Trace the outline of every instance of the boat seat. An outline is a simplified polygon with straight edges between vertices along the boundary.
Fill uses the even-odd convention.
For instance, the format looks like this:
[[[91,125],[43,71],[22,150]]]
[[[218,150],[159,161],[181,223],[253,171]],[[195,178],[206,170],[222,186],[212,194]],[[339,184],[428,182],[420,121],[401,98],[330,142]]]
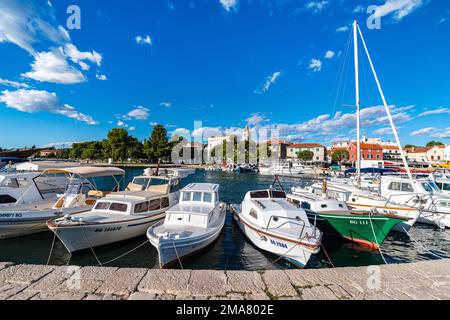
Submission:
[[[137,184],[133,183],[129,183],[126,189],[126,191],[142,191],[144,190],[144,186]]]
[[[109,192],[102,191],[96,190],[90,190],[88,193],[88,198],[102,198],[109,194]]]
[[[146,190],[149,191],[158,193],[167,194],[168,192],[169,185],[167,184],[163,185],[157,185],[151,186]]]
[[[63,204],[64,204],[65,196],[61,196],[54,205],[53,207],[56,208],[62,208]]]
[[[85,204],[88,205],[94,205],[96,203],[96,199],[92,198],[89,198],[85,200]]]

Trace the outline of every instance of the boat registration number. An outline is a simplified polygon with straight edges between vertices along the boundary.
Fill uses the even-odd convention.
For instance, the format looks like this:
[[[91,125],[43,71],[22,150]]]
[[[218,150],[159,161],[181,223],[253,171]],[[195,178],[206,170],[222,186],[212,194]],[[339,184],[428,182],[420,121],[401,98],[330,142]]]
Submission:
[[[111,232],[120,231],[122,227],[117,227],[111,228],[113,227],[110,227],[106,228],[99,228],[95,229],[95,232]]]
[[[283,248],[288,248],[288,246],[284,243],[277,241],[271,239],[270,242],[273,245]]]
[[[0,214],[0,218],[20,218],[22,217],[22,213],[2,213],[4,214]]]
[[[349,220],[349,223],[353,225],[369,225],[369,221],[365,220]]]

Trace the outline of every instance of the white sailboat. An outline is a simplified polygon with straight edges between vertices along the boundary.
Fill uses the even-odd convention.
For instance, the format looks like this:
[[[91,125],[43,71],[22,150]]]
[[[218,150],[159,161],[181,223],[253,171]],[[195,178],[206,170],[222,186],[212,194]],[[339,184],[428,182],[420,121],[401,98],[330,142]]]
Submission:
[[[361,106],[359,84],[359,51],[358,47],[360,38],[370,66],[381,98],[397,145],[399,149],[404,167],[405,167],[409,180],[414,184],[414,181],[407,161],[388,105],[383,91],[362,33],[356,20],[353,24],[354,55],[355,75],[356,118],[357,151],[356,168],[356,181],[349,183],[341,183],[334,181],[330,181],[327,186],[329,195],[334,195],[334,198],[344,201],[352,208],[363,211],[371,211],[376,210],[382,213],[396,215],[409,218],[409,221],[400,224],[394,229],[401,232],[405,232],[419,219],[420,211],[404,203],[400,206],[397,204],[389,203],[389,200],[371,192],[362,190],[361,159],[360,112]],[[322,190],[322,187],[315,186],[309,191]]]
[[[164,223],[152,226],[148,229],[147,234],[151,244],[157,249],[159,257],[159,264],[161,268],[165,268],[174,263],[180,262],[184,258],[190,256],[212,244],[219,236],[225,223],[226,213],[226,205],[219,201],[219,185],[215,184],[201,183],[192,183],[181,190],[180,202],[167,211]]]
[[[164,219],[166,211],[179,201],[179,184],[181,179],[191,174],[193,170],[173,169],[166,169],[161,173],[154,173],[150,170],[145,170],[143,176],[136,176],[124,192],[114,192],[98,200],[92,210],[85,212],[49,221],[47,225],[56,235],[70,253],[125,240],[143,235],[151,225]]]

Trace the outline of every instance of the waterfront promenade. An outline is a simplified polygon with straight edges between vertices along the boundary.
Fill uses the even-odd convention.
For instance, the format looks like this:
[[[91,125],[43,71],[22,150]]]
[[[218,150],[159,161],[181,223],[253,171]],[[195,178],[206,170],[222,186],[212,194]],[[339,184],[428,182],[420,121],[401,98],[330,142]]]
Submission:
[[[328,269],[280,270],[259,272],[253,271],[166,270],[135,268],[46,266],[36,265],[17,265],[10,263],[0,262],[0,300],[37,300],[41,299],[64,300],[107,300],[116,299],[121,300],[212,299],[231,299],[235,300],[252,299],[259,300],[282,299],[314,300],[381,299],[450,299],[450,259],[404,264],[397,264],[367,267],[355,267]]]

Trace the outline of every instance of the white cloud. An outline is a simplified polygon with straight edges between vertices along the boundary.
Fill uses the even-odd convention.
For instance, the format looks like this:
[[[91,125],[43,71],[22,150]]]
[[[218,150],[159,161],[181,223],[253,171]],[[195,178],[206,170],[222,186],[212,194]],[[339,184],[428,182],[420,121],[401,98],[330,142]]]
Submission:
[[[135,39],[136,43],[142,45],[150,45],[150,47],[153,43],[153,41],[152,38],[148,35],[144,35],[146,36],[136,36]]]
[[[0,85],[2,85],[15,88],[28,88],[31,87],[27,84],[18,82],[5,79],[0,78]]]
[[[246,121],[249,126],[258,126],[263,123],[266,122],[270,121],[264,114],[257,112],[258,113],[253,113]]]
[[[88,71],[90,70],[90,66],[86,63],[82,61],[81,61],[78,63],[83,71]]]
[[[101,81],[106,81],[108,79],[106,75],[102,74],[96,74],[96,78]]]
[[[96,63],[97,67],[101,65],[102,55],[94,51],[90,52],[83,52],[78,50],[76,46],[72,43],[68,31],[58,24],[55,17],[55,10],[50,6],[46,0],[24,1],[17,1],[5,0],[0,2],[0,42],[12,42],[28,52],[35,58],[32,64],[33,70],[23,75],[37,81],[67,84],[79,83],[86,81],[85,76],[80,72],[79,68],[85,71],[91,69],[86,62]],[[71,66],[67,60],[69,60],[77,65]]]
[[[310,62],[308,67],[314,72],[318,72],[321,71],[322,67],[322,63],[321,60],[317,59],[312,59]]]
[[[317,13],[321,11],[328,6],[329,2],[330,1],[309,1],[305,6],[306,9],[312,11],[313,13]]]
[[[164,101],[166,102],[161,102],[160,105],[161,106],[168,108],[170,108],[172,105],[173,104],[169,101]]]
[[[326,60],[327,59],[331,59],[335,56],[335,52],[331,50],[328,50],[325,55]]]
[[[133,126],[128,129],[130,131],[135,131],[136,129],[137,128]]]
[[[355,13],[362,13],[366,12],[366,7],[363,5],[359,5],[355,7],[352,12]]]
[[[159,124],[156,122],[150,122],[151,127],[152,126],[155,126]]]
[[[73,107],[67,104],[61,104],[58,99],[55,93],[51,93],[46,91],[20,89],[12,92],[7,90],[2,92],[0,98],[0,102],[3,102],[8,108],[12,108],[20,111],[29,113],[46,112],[63,115],[70,118],[80,121],[85,122],[90,125],[95,125],[99,123],[91,117],[79,112]]]
[[[398,22],[407,16],[412,13],[424,4],[427,0],[386,0],[385,4],[382,5],[377,8],[373,15],[374,18],[381,18],[388,15],[392,15],[394,20]]]
[[[50,143],[44,146],[44,148],[50,148],[61,149],[68,148],[72,147],[73,144],[78,143],[80,142],[76,141],[71,141],[69,142],[56,142]]]
[[[67,44],[64,50],[66,54],[73,62],[78,63],[81,61],[85,61],[86,60],[96,64],[97,66],[101,66],[102,60],[103,59],[101,54],[97,53],[96,51],[88,52],[81,52],[77,49],[75,45],[71,44]]]
[[[386,136],[384,135],[389,135],[393,134],[391,127],[384,127],[373,131],[374,134],[377,135]],[[397,128],[398,130],[398,127]]]
[[[421,117],[429,115],[444,114],[450,114],[450,110],[449,108],[445,108],[441,107],[433,110],[428,110],[421,113],[417,116]]]
[[[70,38],[66,30],[61,26],[57,25],[53,9],[47,6],[45,1],[41,0],[23,2],[19,1],[4,0],[0,2],[0,34],[0,42],[10,42],[15,44],[27,51],[32,55],[36,54],[35,46],[44,45],[49,42],[58,45],[70,42]]]
[[[233,10],[237,10],[237,7],[239,3],[239,0],[220,0],[220,3],[224,9],[228,12],[231,12]]]
[[[420,136],[429,134],[435,131],[437,129],[434,127],[429,127],[421,129],[411,132],[410,135],[413,136]]]
[[[149,111],[151,111],[147,108],[142,106],[138,106],[138,107],[129,112],[127,115],[131,118],[139,120],[144,120],[148,119],[149,115]]]
[[[192,136],[195,138],[200,138],[207,139],[213,136],[220,136],[222,135],[222,131],[220,128],[216,127],[203,127],[198,129],[197,129],[192,132]]]
[[[122,127],[127,127],[129,126],[122,121],[120,120],[117,122],[117,126]]]
[[[257,94],[261,94],[268,91],[272,85],[276,83],[277,79],[281,76],[282,71],[277,71],[267,77],[266,81],[264,83],[261,87],[261,88],[254,91]]]
[[[336,32],[340,33],[338,32],[346,32],[350,30],[349,26],[343,26],[338,28],[337,27]]]
[[[22,76],[38,81],[45,82],[50,82],[62,84],[72,84],[84,82],[88,79],[84,76],[80,71],[69,65],[61,47],[48,52],[41,52],[36,54],[35,59],[31,66],[32,67],[32,71],[22,74]]]
[[[431,138],[442,139],[446,139],[450,138],[450,127],[445,128],[447,129],[440,130],[435,132],[430,135]]]

